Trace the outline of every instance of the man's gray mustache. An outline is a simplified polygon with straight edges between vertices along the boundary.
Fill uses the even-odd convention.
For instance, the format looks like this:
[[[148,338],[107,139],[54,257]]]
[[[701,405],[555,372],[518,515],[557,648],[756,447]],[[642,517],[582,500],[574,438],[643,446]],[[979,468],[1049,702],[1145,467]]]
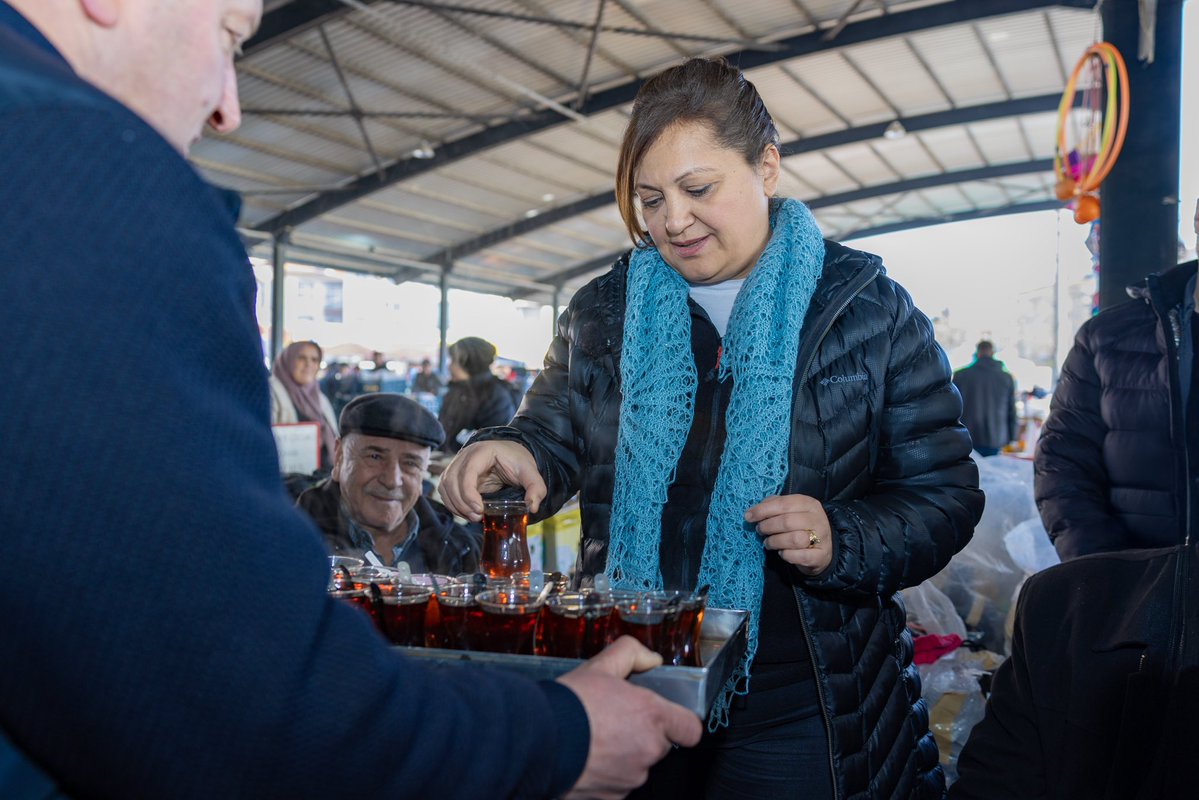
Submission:
[[[365,493],[369,496],[374,498],[397,502],[403,501],[404,497],[404,492],[397,492],[393,493],[379,490],[371,490],[367,489]]]

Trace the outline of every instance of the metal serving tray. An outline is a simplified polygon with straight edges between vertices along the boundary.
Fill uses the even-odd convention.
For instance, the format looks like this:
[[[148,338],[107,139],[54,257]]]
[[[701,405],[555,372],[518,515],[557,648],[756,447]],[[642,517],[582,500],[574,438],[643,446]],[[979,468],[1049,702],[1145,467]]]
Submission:
[[[630,682],[649,689],[705,718],[719,690],[729,679],[745,651],[748,612],[734,609],[706,608],[702,622],[700,648],[702,667],[661,666],[629,677]],[[407,656],[448,666],[471,668],[498,668],[516,672],[535,680],[552,679],[578,666],[582,661],[573,659],[414,647],[396,647]]]

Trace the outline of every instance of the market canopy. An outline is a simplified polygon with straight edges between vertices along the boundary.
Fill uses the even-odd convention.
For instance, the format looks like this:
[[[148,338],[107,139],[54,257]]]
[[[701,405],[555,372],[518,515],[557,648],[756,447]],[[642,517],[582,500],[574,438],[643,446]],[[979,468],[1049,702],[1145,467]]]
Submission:
[[[449,287],[548,302],[558,291],[563,300],[630,246],[614,203],[613,184],[618,148],[633,98],[644,78],[693,55],[723,55],[747,71],[776,119],[783,142],[782,193],[808,202],[828,237],[838,239],[957,220],[1060,207],[1053,195],[1052,158],[1057,106],[1072,63],[1101,33],[1093,1],[937,0],[523,0],[282,0],[268,3],[262,26],[237,65],[244,120],[239,131],[207,138],[193,149],[194,161],[211,181],[242,192],[247,238],[286,236],[288,260],[436,284],[445,273]]]

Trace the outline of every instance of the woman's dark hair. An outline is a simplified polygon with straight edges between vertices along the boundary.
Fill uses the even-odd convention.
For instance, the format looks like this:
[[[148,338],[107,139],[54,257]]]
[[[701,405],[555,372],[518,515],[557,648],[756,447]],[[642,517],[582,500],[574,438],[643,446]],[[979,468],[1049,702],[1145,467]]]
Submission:
[[[494,345],[479,337],[464,337],[448,347],[451,358],[471,376],[477,375],[488,371],[496,357],[497,351]]]
[[[682,122],[707,123],[719,145],[741,153],[751,166],[757,166],[767,145],[778,145],[779,136],[772,118],[753,84],[745,78],[741,70],[728,64],[723,58],[705,59],[695,58],[659,73],[644,84],[636,96],[620,150],[616,178],[616,195],[619,211],[634,245],[641,246],[649,240],[649,233],[640,226],[635,206],[635,174],[645,153],[669,126]]]

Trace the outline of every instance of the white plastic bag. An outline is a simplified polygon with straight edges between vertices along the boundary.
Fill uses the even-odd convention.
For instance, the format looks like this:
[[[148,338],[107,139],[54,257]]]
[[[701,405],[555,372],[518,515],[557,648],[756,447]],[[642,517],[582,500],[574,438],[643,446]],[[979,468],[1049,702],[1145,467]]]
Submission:
[[[986,495],[986,507],[972,539],[931,582],[948,596],[969,630],[975,631],[985,649],[1004,654],[1009,652],[1007,630],[1016,592],[1027,576],[1055,562],[1056,556],[1040,521],[1033,498],[1033,469],[1030,461],[1000,456],[976,459],[980,475],[980,486]]]

